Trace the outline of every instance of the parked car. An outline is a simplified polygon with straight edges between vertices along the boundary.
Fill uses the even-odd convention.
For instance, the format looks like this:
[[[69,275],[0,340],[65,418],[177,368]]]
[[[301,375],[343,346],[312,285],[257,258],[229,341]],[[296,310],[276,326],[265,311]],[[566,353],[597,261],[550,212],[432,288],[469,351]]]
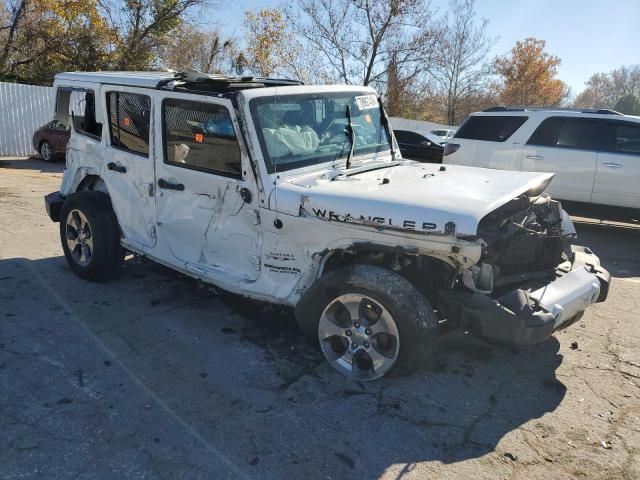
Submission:
[[[436,163],[441,163],[443,155],[445,141],[439,137],[426,133],[420,133],[404,130],[393,130],[401,153],[403,158],[414,160],[421,162]]]
[[[577,110],[516,108],[498,107],[482,112],[471,114],[459,129],[445,149],[443,162],[452,165],[467,165],[510,170],[554,173],[555,177],[547,191],[557,199],[640,209],[640,117],[628,116],[609,110]]]
[[[408,372],[433,352],[433,343],[441,322],[497,341],[515,344],[535,344],[580,319],[586,307],[607,297],[610,276],[589,249],[569,245],[576,231],[560,204],[543,194],[552,174],[517,173],[458,166],[431,165],[402,159],[378,95],[369,87],[334,85],[301,85],[294,81],[155,72],[63,73],[54,77],[57,102],[55,118],[67,125],[72,118],[68,105],[83,105],[75,112],[61,189],[44,197],[48,215],[59,224],[62,247],[71,269],[82,278],[97,281],[112,279],[120,273],[126,251],[150,258],[192,277],[245,297],[294,307],[301,330],[318,344],[328,362],[341,374],[357,380],[371,380],[392,372]]]
[[[48,162],[52,162],[65,154],[66,146],[70,136],[70,130],[65,123],[63,123],[58,120],[52,120],[35,131],[33,135],[32,143],[34,147],[39,153],[44,161]]]
[[[447,141],[454,136],[454,135],[456,131],[451,129],[436,129],[429,132],[432,134],[437,136],[441,138],[446,142]]]

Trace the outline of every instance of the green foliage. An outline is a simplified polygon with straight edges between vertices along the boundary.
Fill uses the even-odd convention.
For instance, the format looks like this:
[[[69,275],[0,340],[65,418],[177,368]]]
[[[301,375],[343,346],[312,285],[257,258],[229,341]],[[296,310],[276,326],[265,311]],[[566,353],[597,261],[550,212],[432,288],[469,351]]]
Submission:
[[[635,115],[640,116],[640,99],[636,96],[632,94],[627,94],[629,95],[624,96],[618,100],[613,109],[624,114],[631,115]]]
[[[148,70],[156,67],[159,55],[163,47],[183,23],[188,12],[210,0],[1,0],[0,5],[0,78],[16,79],[28,83],[47,85],[51,83],[55,74],[61,71],[86,71],[124,69],[133,70]]]

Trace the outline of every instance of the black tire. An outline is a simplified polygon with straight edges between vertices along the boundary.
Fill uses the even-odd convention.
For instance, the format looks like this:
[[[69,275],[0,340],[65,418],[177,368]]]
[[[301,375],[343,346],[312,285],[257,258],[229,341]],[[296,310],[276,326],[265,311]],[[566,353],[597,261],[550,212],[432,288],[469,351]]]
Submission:
[[[39,152],[41,157],[44,161],[48,163],[52,163],[56,161],[56,157],[54,153],[53,148],[48,141],[45,140],[40,143],[39,148]]]
[[[107,281],[115,278],[120,274],[124,259],[124,250],[120,243],[120,231],[116,216],[113,211],[109,196],[101,192],[91,192],[87,191],[72,194],[65,201],[62,210],[60,222],[60,236],[65,256],[72,270],[82,278],[93,281]],[[90,260],[84,265],[80,263],[71,250],[67,238],[67,221],[74,212],[79,212],[85,217],[90,229],[90,235],[92,242],[92,249]]]
[[[423,294],[405,278],[387,269],[370,265],[353,265],[332,271],[323,276],[307,290],[296,306],[296,318],[304,335],[318,345],[318,327],[321,316],[329,304],[339,296],[347,294],[363,294],[382,305],[392,316],[398,330],[400,345],[397,359],[386,375],[406,375],[428,362],[430,356],[433,352],[434,345],[438,330],[437,318],[430,304]]]

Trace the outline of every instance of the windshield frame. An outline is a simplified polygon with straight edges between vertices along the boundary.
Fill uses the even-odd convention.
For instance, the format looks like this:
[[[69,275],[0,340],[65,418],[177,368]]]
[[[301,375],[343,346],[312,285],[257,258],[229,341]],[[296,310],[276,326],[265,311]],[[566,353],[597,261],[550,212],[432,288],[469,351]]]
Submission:
[[[268,174],[283,172],[309,167],[318,167],[346,162],[348,155],[348,149],[340,156],[322,159],[322,155],[306,160],[276,164],[269,154],[256,108],[262,104],[275,103],[275,98],[284,102],[290,102],[298,97],[310,100],[317,98],[338,98],[348,96],[355,97],[365,95],[375,95],[374,91],[364,88],[360,90],[340,90],[324,91],[320,90],[300,93],[285,93],[281,95],[256,96],[249,99],[249,109],[255,133],[259,142],[265,166]],[[388,128],[380,118],[379,122],[385,142],[390,142],[378,150],[374,147],[370,148],[362,147],[355,151],[352,158],[363,156],[380,155],[393,151],[393,134],[389,132]],[[376,94],[377,101],[381,102]],[[376,112],[382,111],[376,108]],[[391,135],[391,142],[388,141]]]

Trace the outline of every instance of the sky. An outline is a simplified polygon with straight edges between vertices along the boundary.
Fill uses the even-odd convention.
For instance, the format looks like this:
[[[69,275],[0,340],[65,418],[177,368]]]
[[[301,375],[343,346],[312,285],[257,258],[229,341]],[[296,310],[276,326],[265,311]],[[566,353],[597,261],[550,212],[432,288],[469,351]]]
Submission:
[[[575,95],[583,90],[585,81],[594,73],[610,71],[623,65],[640,64],[640,0],[582,0],[476,0],[477,16],[490,20],[487,30],[489,37],[499,37],[489,56],[493,57],[506,53],[514,46],[516,41],[531,36],[546,40],[548,52],[561,58],[558,77],[570,86]],[[217,24],[226,33],[241,36],[243,16],[245,9],[256,9],[264,6],[277,7],[283,0],[235,0],[228,2],[222,0],[219,8],[210,11],[202,18]],[[448,0],[432,0],[432,5],[442,13],[448,9]]]

